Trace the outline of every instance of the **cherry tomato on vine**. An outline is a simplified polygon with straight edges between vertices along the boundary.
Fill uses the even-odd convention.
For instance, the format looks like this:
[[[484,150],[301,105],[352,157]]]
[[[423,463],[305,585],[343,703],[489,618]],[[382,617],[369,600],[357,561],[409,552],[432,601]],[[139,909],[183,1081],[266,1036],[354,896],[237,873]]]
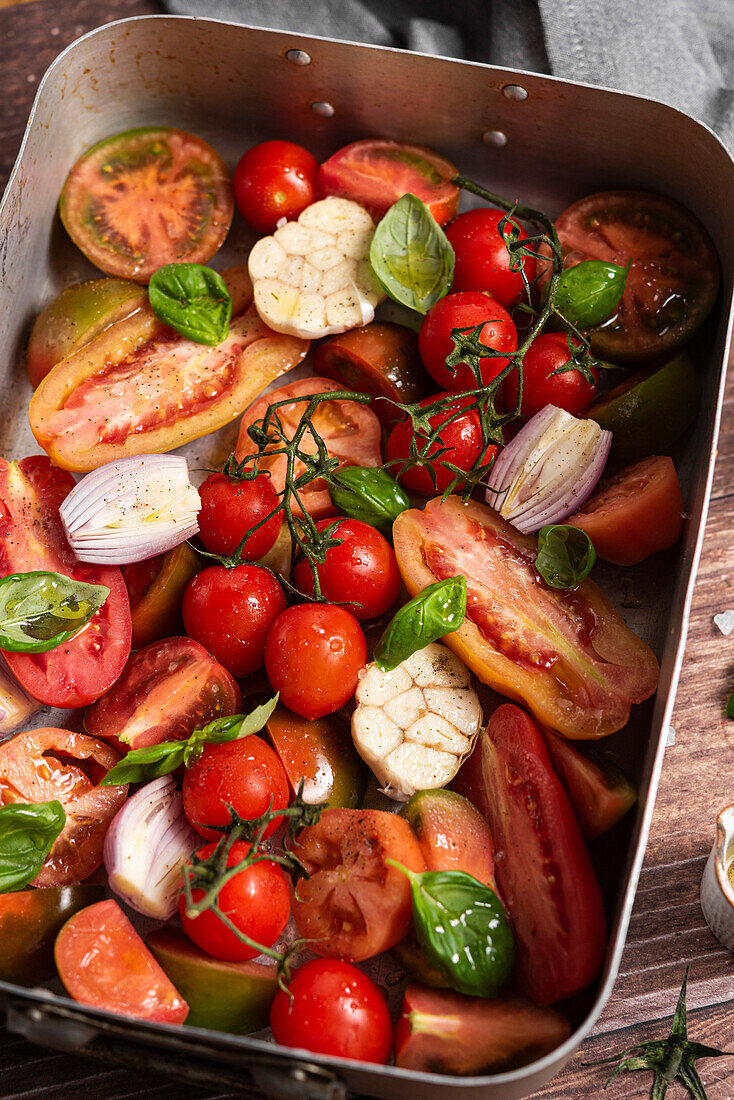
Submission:
[[[182,609],[186,634],[202,644],[235,677],[247,676],[262,666],[266,638],[273,623],[287,605],[281,586],[273,574],[265,568],[243,564],[235,567],[211,566],[198,573],[189,583],[184,594]]]
[[[537,336],[523,358],[523,391],[520,415],[529,418],[549,404],[565,410],[575,416],[579,416],[589,405],[597,389],[599,378],[597,368],[592,365],[590,369],[594,379],[593,384],[579,369],[564,369],[571,359],[568,340],[572,339],[575,346],[581,346],[579,341],[561,332],[548,332]],[[513,371],[503,382],[503,396],[507,410],[514,410],[517,401],[518,387],[517,373]]]
[[[330,532],[330,537],[342,540],[340,545],[328,549],[324,564],[317,569],[323,597],[337,604],[355,603],[347,608],[356,619],[363,620],[374,618],[384,613],[396,602],[400,591],[401,579],[394,552],[382,534],[367,523],[354,519],[344,519]],[[310,595],[314,593],[313,577],[309,562],[304,559],[295,568],[295,582],[302,591]],[[320,532],[333,523],[334,519],[323,519],[316,524]]]
[[[510,255],[498,225],[505,215],[504,211],[485,207],[471,210],[461,214],[446,228],[445,233],[455,252],[455,264],[452,291],[485,291],[490,293],[494,299],[507,309],[512,309],[524,295],[524,284],[520,271],[511,271]],[[529,257],[524,257],[522,264],[528,283],[535,277],[536,261]],[[527,234],[517,221],[511,220],[507,227],[506,232],[514,226],[518,229],[520,240],[527,239]]]
[[[468,365],[463,363],[458,366],[454,375],[446,365],[446,358],[456,349],[450,334],[453,328],[473,328],[486,321],[480,335],[481,342],[494,351],[513,353],[517,348],[517,330],[506,308],[484,291],[450,293],[440,300],[427,313],[419,333],[419,353],[427,370],[437,383],[446,389],[456,392],[476,389],[476,380]],[[504,355],[480,359],[480,368],[483,385],[488,385],[510,362]]]
[[[270,860],[259,859],[231,878],[219,891],[218,905],[238,930],[265,947],[270,947],[276,942],[287,923],[290,913],[290,895],[286,877],[280,866]],[[184,931],[201,949],[216,958],[236,962],[254,958],[261,952],[245,944],[212,910],[206,910],[194,917],[187,916],[185,895],[183,890],[179,896],[179,909]],[[241,840],[233,844],[228,856],[227,867],[231,867],[243,861],[250,851],[250,845]],[[198,850],[197,856],[206,860],[213,852],[217,844],[211,843]],[[205,891],[195,888],[192,892],[193,902],[200,901]]]
[[[280,219],[294,220],[314,199],[318,162],[306,149],[294,143],[280,140],[271,140],[253,146],[242,156],[235,169],[233,180],[235,202],[241,215],[252,228],[262,233],[273,233]]]
[[[427,458],[446,448],[430,466],[435,475],[435,483],[427,466],[417,466],[401,472],[398,463],[390,467],[392,473],[406,487],[428,494],[444,490],[457,475],[445,465],[449,462],[462,470],[470,470],[482,452],[483,442],[480,419],[476,407],[450,421],[449,419],[457,410],[472,405],[472,397],[456,397],[448,407],[430,418],[431,427],[436,428],[446,423],[437,440],[429,447]],[[422,433],[415,434],[411,419],[407,417],[395,425],[388,439],[386,450],[387,461],[409,458],[412,438],[416,438],[418,450],[422,449],[428,437]],[[451,393],[440,393],[419,403],[423,407],[428,407],[434,402],[454,397]],[[483,462],[489,462],[498,452],[499,448],[491,443],[484,453]]]
[[[327,1055],[385,1064],[390,1056],[393,1036],[391,1017],[385,1000],[378,987],[361,971],[350,963],[335,959],[314,959],[298,968],[289,984],[288,991],[279,990],[271,1008],[270,1022],[275,1040],[282,1045],[300,1048]]]
[[[293,605],[279,615],[268,636],[265,651],[265,665],[271,685],[280,695],[281,703],[307,719],[318,719],[339,709],[354,695],[359,673],[367,663],[366,641],[358,622],[347,610],[327,604],[314,604]]]
[[[266,742],[255,734],[226,743],[205,745],[199,760],[185,772],[182,791],[184,812],[190,823],[205,839],[218,840],[222,834],[209,826],[226,825],[231,819],[225,803],[233,807],[240,817],[252,821],[270,809],[281,810],[289,805],[289,786],[286,772],[279,758]],[[267,825],[264,835],[270,836],[278,826],[280,818],[276,818]]]
[[[233,478],[223,473],[214,473],[207,478],[200,487],[199,535],[206,549],[212,553],[224,556],[233,554],[246,532],[262,521],[278,507],[279,499],[268,475],[260,474],[252,480]],[[253,561],[263,557],[273,547],[280,529],[281,517],[278,513],[252,533],[245,543],[240,556],[245,560]]]

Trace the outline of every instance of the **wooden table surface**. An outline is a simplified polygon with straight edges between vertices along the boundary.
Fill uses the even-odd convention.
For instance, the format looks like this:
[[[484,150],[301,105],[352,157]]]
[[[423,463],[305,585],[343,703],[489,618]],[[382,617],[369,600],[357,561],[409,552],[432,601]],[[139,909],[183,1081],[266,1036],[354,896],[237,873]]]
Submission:
[[[734,542],[731,519],[734,490],[734,380],[729,380],[713,494],[674,721],[677,738],[666,754],[652,828],[620,974],[611,999],[594,1032],[563,1073],[550,1085],[534,1094],[534,1100],[586,1100],[600,1095],[608,1070],[582,1064],[612,1054],[634,1042],[666,1034],[687,961],[692,962],[688,1001],[690,1034],[703,1043],[734,1049],[734,957],[716,942],[703,921],[698,899],[700,878],[712,842],[715,813],[734,798],[734,723],[725,718],[726,699],[734,686],[733,646],[712,624],[712,615],[734,604]],[[0,0],[0,88],[0,191],[14,161],[37,84],[56,54],[74,39],[97,25],[122,17],[159,11],[156,0],[26,0],[18,7],[10,0]],[[83,1059],[44,1051],[0,1028],[0,1098],[44,1100],[81,1095],[85,1100],[163,1097],[172,1087],[165,1079],[116,1069],[101,1069]],[[730,1100],[734,1095],[734,1058],[698,1063],[710,1100]],[[611,1100],[630,1100],[649,1096],[651,1074],[634,1074],[619,1078],[604,1095]],[[210,1100],[221,1094],[176,1084],[178,1100]],[[685,1092],[677,1085],[669,1093],[671,1100]]]

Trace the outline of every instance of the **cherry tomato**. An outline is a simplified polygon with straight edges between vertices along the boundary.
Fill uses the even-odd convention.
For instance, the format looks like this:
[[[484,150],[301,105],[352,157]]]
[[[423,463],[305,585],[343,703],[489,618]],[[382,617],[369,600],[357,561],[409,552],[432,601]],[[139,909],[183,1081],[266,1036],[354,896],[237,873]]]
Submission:
[[[356,689],[359,673],[367,663],[366,641],[357,620],[345,609],[326,604],[303,604],[288,608],[279,615],[268,636],[265,651],[265,664],[269,680],[284,705],[303,717],[317,719],[338,710],[351,698]]]
[[[309,946],[317,955],[342,957],[354,961],[364,960],[391,948],[407,934],[413,921],[410,884],[406,876],[385,862],[387,856],[418,873],[426,868],[419,844],[405,819],[394,814],[378,810],[354,810],[342,808],[327,808],[317,823],[302,829],[293,845],[293,851],[304,863],[311,877],[300,883],[293,900],[293,915],[300,935],[313,941]]]
[[[461,214],[444,230],[455,254],[455,264],[452,291],[485,291],[490,293],[494,299],[508,310],[516,305],[524,293],[524,284],[520,271],[512,271],[510,267],[510,255],[498,226],[505,215],[505,211],[489,208],[477,208]],[[523,258],[522,265],[528,282],[534,278],[536,266],[535,259]],[[506,233],[514,226],[518,231],[520,240],[527,239],[527,234],[517,221],[509,220]]]
[[[463,292],[451,293],[439,300],[427,313],[419,333],[419,351],[425,367],[438,384],[448,390],[456,392],[476,389],[476,379],[467,364],[459,364],[454,375],[446,365],[446,359],[456,349],[451,337],[451,330],[459,328],[473,328],[486,321],[480,333],[481,342],[492,350],[511,353],[517,349],[517,331],[506,309],[486,292]],[[488,385],[507,365],[509,360],[503,356],[480,359],[480,368],[483,385]]]
[[[567,334],[558,332],[548,332],[536,337],[523,359],[523,391],[520,415],[529,418],[549,404],[565,410],[575,416],[580,416],[592,400],[597,389],[599,377],[595,366],[590,367],[594,380],[592,384],[579,369],[564,369],[571,359]],[[503,382],[503,397],[507,409],[514,410],[517,401],[518,387],[517,373],[513,371]],[[574,338],[570,338],[578,347],[581,343]]]
[[[270,140],[253,146],[240,159],[234,173],[234,195],[237,208],[244,219],[252,228],[263,234],[273,233],[280,219],[294,220],[314,199],[318,162],[305,148],[291,142],[280,140]]]
[[[599,557],[615,564],[628,566],[639,563],[653,553],[673,545],[682,533],[685,516],[685,508],[678,479],[673,462],[668,456],[652,456],[624,469],[600,485],[592,497],[566,522],[587,532]]]
[[[223,566],[212,566],[197,574],[188,585],[183,598],[183,620],[188,635],[203,644],[234,677],[247,676],[262,666],[266,639],[271,626],[287,605],[281,586],[270,571],[261,567],[242,564],[230,569]]]
[[[393,1035],[391,1018],[385,999],[377,986],[361,971],[350,963],[334,959],[315,959],[298,968],[289,984],[288,991],[279,990],[271,1007],[270,1022],[275,1040],[281,1045],[299,1048],[331,1056],[385,1064],[390,1057]]]
[[[416,466],[401,472],[397,463],[390,469],[400,482],[407,487],[428,494],[444,490],[454,479],[456,475],[445,463],[450,463],[463,470],[469,470],[482,452],[483,443],[480,419],[476,409],[472,409],[465,414],[449,419],[456,411],[471,404],[473,400],[470,396],[457,398],[443,411],[430,418],[431,427],[435,428],[446,423],[437,440],[430,447],[428,453],[429,458],[444,447],[448,448],[429,466]],[[409,459],[411,442],[415,434],[410,418],[406,417],[395,425],[388,439],[386,450],[386,461]],[[426,407],[437,401],[452,397],[452,393],[439,393],[420,402],[422,407]],[[484,453],[484,461],[488,462],[498,453],[499,447],[490,444]],[[417,443],[419,452],[425,444],[428,437],[418,432]],[[435,481],[431,475],[430,469],[435,473]]]
[[[223,835],[209,826],[226,825],[230,820],[230,814],[224,803],[230,804],[242,818],[252,820],[264,814],[269,808],[277,810],[287,807],[289,802],[289,786],[285,769],[275,752],[259,736],[251,735],[242,739],[224,743],[205,745],[199,760],[185,772],[183,783],[183,809],[191,825],[207,839],[218,840]],[[277,829],[280,818],[276,818],[268,824],[264,835],[269,836]]]
[[[369,524],[353,519],[344,519],[330,532],[330,537],[342,540],[340,545],[328,549],[324,564],[317,569],[323,596],[332,603],[352,603],[348,609],[358,621],[375,618],[389,609],[396,601],[400,592],[401,580],[394,553],[384,536]],[[307,560],[303,560],[295,568],[295,582],[302,591],[313,596],[314,590],[312,571]],[[321,531],[335,521],[328,519],[317,522],[317,528]]]
[[[222,473],[209,475],[200,488],[201,508],[198,516],[201,540],[208,551],[223,556],[233,554],[247,531],[262,521],[277,508],[279,500],[268,475],[260,474],[252,480],[232,478]],[[243,546],[241,553],[242,560],[252,561],[262,558],[272,547],[277,539],[281,524],[281,517],[278,513],[252,533]]]
[[[238,930],[266,948],[274,944],[287,924],[290,913],[290,900],[288,884],[283,870],[271,860],[258,860],[231,878],[219,891],[218,905]],[[184,931],[201,949],[216,958],[235,962],[248,960],[257,956],[260,951],[249,946],[224,924],[216,913],[208,909],[194,917],[187,916],[185,895],[183,890],[179,896],[179,909]],[[246,859],[251,849],[249,844],[238,840],[231,847],[227,860],[227,867],[232,867]],[[197,856],[202,859],[209,858],[217,844],[211,843],[198,850]],[[195,888],[192,893],[193,902],[200,900],[205,891]]]

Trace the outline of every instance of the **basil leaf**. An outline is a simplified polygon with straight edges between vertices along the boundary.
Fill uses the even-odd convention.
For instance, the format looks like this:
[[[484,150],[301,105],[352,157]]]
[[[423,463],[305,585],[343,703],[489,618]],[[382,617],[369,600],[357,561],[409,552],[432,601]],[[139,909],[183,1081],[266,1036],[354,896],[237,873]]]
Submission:
[[[187,768],[192,767],[200,757],[205,744],[219,744],[243,738],[261,730],[277,705],[278,699],[277,693],[269,702],[257,707],[248,715],[235,715],[217,719],[205,726],[194,730],[186,740],[163,742],[155,745],[132,750],[102,777],[100,785],[121,785],[148,781],[171,773],[183,764]]]
[[[455,258],[453,249],[444,233],[424,203],[412,193],[406,193],[390,208],[377,226],[370,248],[370,263],[381,286],[392,299],[418,312],[423,314],[449,291],[453,277]]]
[[[494,997],[510,978],[514,963],[514,938],[501,903],[493,890],[465,872],[453,871],[413,873],[389,858],[388,863],[408,874],[411,884],[414,925],[418,939],[429,961],[439,968],[453,989],[471,996]]]
[[[232,300],[225,283],[221,276],[210,268],[196,263],[172,263],[159,268],[151,278],[148,290],[149,302],[156,317],[181,335],[195,342],[211,346],[219,344],[227,337],[232,311]]]
[[[563,271],[558,282],[554,303],[564,318],[580,329],[586,329],[607,320],[612,314],[623,294],[630,265],[624,267],[603,261],[592,260],[582,262]]]
[[[582,582],[589,574],[596,560],[596,554],[592,541],[586,532],[570,525],[546,525],[540,530],[538,538],[538,552],[535,562],[535,568],[549,586],[558,589],[570,589]]]
[[[65,810],[59,801],[30,804],[14,803],[0,807],[0,893],[21,890],[38,875],[55,841],[62,831],[66,822]]]
[[[459,630],[466,614],[467,594],[466,580],[464,576],[456,576],[430,585],[400,609],[389,624],[379,641],[374,654],[374,660],[382,672],[390,671],[414,653],[449,633]]]
[[[329,492],[333,504],[342,514],[367,523],[381,531],[386,536],[390,535],[395,518],[403,511],[411,507],[409,498],[389,472],[381,468],[351,466],[341,468],[333,474],[329,486]]]
[[[0,648],[7,651],[36,653],[48,651],[70,639],[91,620],[110,594],[110,589],[102,585],[88,584],[54,572],[32,571],[26,573],[12,574],[0,579]]]

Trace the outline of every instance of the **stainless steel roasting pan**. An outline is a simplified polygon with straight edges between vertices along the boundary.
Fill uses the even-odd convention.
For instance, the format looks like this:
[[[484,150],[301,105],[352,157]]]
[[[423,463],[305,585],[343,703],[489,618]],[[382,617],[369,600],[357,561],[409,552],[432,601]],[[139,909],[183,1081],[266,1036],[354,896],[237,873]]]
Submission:
[[[0,374],[3,396],[0,452],[10,458],[38,450],[27,428],[28,385],[22,365],[22,348],[30,319],[53,294],[92,271],[64,234],[55,211],[63,178],[80,152],[105,135],[138,125],[164,123],[190,130],[211,142],[232,165],[251,143],[275,136],[298,140],[321,158],[357,137],[380,136],[432,146],[494,190],[555,214],[576,197],[608,187],[639,187],[662,191],[691,207],[715,237],[722,263],[722,289],[715,319],[698,339],[695,354],[703,382],[702,408],[694,430],[677,455],[689,517],[683,543],[635,572],[635,587],[642,608],[624,615],[654,648],[661,662],[660,688],[653,703],[638,708],[629,727],[609,742],[640,786],[638,811],[593,848],[607,903],[610,937],[603,973],[590,991],[569,1008],[574,1031],[566,1044],[533,1065],[498,1075],[458,1079],[295,1053],[254,1038],[128,1020],[88,1008],[43,989],[29,990],[0,982],[0,1002],[7,1010],[9,1027],[38,1043],[153,1069],[243,1094],[259,1087],[267,1096],[339,1098],[350,1092],[400,1100],[409,1092],[428,1100],[457,1096],[501,1100],[524,1097],[558,1073],[593,1025],[610,994],[617,973],[646,842],[685,641],[688,614],[708,504],[728,351],[734,267],[734,164],[714,135],[691,118],[652,100],[542,76],[392,50],[195,19],[154,16],[108,24],[74,43],[52,65],[39,88],[22,148],[0,210]],[[221,264],[244,257],[251,240],[239,222]],[[614,599],[622,599],[620,576],[599,569],[599,580]]]

